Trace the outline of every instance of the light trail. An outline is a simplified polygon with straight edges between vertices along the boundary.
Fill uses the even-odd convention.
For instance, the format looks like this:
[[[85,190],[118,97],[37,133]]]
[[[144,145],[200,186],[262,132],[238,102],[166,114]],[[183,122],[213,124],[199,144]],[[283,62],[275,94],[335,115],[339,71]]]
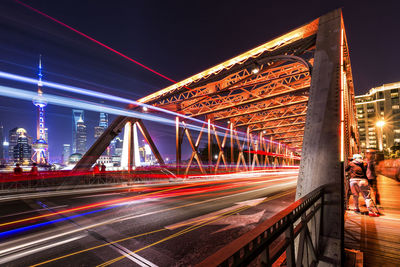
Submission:
[[[164,238],[160,240],[141,248],[131,252],[133,254],[154,246],[155,245],[162,243],[171,239],[185,234],[193,231],[209,224],[238,213],[246,210],[253,207],[251,206],[244,206],[228,212],[208,218],[202,220],[198,223],[180,231],[179,232]],[[127,256],[125,255],[118,257],[103,263],[104,264],[97,265],[97,267],[105,267],[125,258]],[[278,194],[270,198],[267,198],[259,204],[264,203],[283,196],[293,193],[296,190],[292,190],[285,193]],[[205,220],[205,222],[201,221]]]
[[[36,224],[18,228],[2,232],[0,232],[0,238],[2,238],[15,234],[34,229],[44,226],[56,223],[73,219],[79,217],[99,212],[111,209],[112,207],[107,207],[105,208],[104,208],[75,215],[54,220]],[[59,212],[55,213],[59,215]]]
[[[18,0],[14,0],[14,1],[23,6],[47,18],[69,29],[82,36],[103,47],[136,64],[148,70],[165,79],[174,83],[177,83],[174,80],[150,68],[128,56],[114,49],[95,39],[91,37],[60,21],[50,16],[39,10],[34,8],[29,5]]]
[[[162,123],[170,125],[175,125],[175,120],[170,119],[150,114],[143,113],[110,106],[106,105],[99,106],[99,104],[94,102],[79,100],[72,100],[65,97],[48,94],[43,94],[43,97],[51,104],[73,108],[79,108],[92,111],[99,112],[103,112],[111,114],[137,118],[150,121]],[[4,86],[0,86],[0,95],[7,97],[26,100],[31,101],[37,94],[37,93],[25,90],[9,87]],[[193,130],[200,131],[201,127],[194,125],[188,125],[188,129],[189,128]]]
[[[103,247],[108,246],[111,244],[118,243],[139,237],[165,231],[168,229],[166,228],[163,228],[145,233],[134,235],[105,244],[100,245],[85,249],[68,254],[56,258],[50,259],[30,266],[33,267],[40,266],[49,263],[70,257],[76,255]],[[233,197],[244,193],[237,193],[239,194],[225,196],[193,203],[186,204],[181,206],[169,208],[161,211],[168,211],[190,206],[197,205],[205,203],[222,199],[228,197]],[[271,197],[267,197],[265,202],[276,199],[285,195],[295,192],[295,189],[285,193],[278,194]],[[210,218],[205,218],[198,221],[199,223]],[[194,221],[190,222],[187,224],[197,223]],[[180,225],[185,227],[185,224]],[[256,191],[255,189],[251,191]],[[246,193],[248,192],[243,192]]]
[[[224,195],[228,196],[235,195],[264,188],[266,183],[277,182],[281,182],[285,180],[292,180],[297,177],[292,176],[292,177],[264,180],[260,181],[261,178],[255,178],[245,181],[241,180],[237,180],[234,182],[227,185],[215,185],[211,187],[191,188],[182,189],[182,187],[178,187],[170,188],[156,192],[154,193],[162,193],[159,195],[147,194],[141,195],[146,197],[147,199],[149,195],[154,198],[167,198],[191,195],[189,197],[194,195],[198,196],[202,195],[210,197],[214,197],[220,195]],[[2,232],[0,232],[0,238],[2,238],[15,234],[34,229],[44,226],[57,223],[79,217],[107,210],[133,204],[126,201],[134,199],[139,200],[144,198],[140,196],[133,196],[135,197],[122,198],[110,201],[103,202],[76,208],[74,208],[62,211],[24,219],[17,221],[7,223],[2,225],[13,224],[19,222],[23,222],[50,216],[59,215],[69,212],[82,210],[99,206],[110,205],[110,206],[100,209],[54,220],[27,226]],[[250,185],[252,184],[260,184],[248,189],[234,190],[240,187]],[[212,192],[224,190],[228,190],[233,189],[234,191],[219,193],[212,193]],[[213,181],[205,185],[224,182],[225,181]],[[204,183],[199,183],[191,186],[204,185]],[[150,206],[154,203],[150,203],[144,206]],[[166,192],[172,190],[172,193]]]
[[[99,207],[107,205],[113,205],[105,209],[117,208],[121,205],[131,204],[125,202],[149,197],[160,198],[176,197],[191,194],[199,194],[221,190],[225,190],[239,187],[245,185],[259,183],[261,178],[257,177],[244,181],[238,179],[234,180],[229,185],[217,185],[215,184],[226,183],[224,180],[218,181],[203,182],[181,186],[171,187],[157,191],[131,197],[121,198],[87,205],[46,214],[27,218],[9,222],[0,224],[0,227],[12,225],[19,223],[50,217],[57,215]],[[75,216],[55,220],[24,227],[2,232],[0,232],[0,237],[8,236],[9,235],[20,232],[33,229],[38,227],[60,222],[70,218],[77,217]],[[281,178],[265,180],[261,181],[261,183],[266,183],[293,179],[293,176],[288,178]],[[204,186],[205,185],[215,185],[211,187],[189,188],[188,187]],[[104,209],[99,209],[86,214],[103,211]],[[165,193],[165,192],[173,191],[170,193]]]
[[[78,211],[86,209],[98,207],[104,205],[113,204],[131,199],[139,198],[140,197],[152,195],[157,193],[169,191],[174,190],[174,188],[170,188],[168,189],[162,190],[141,195],[125,198],[107,201],[92,204],[60,211],[48,214],[41,215],[23,219],[13,221],[0,224],[0,227],[28,221],[44,218],[61,214],[64,214],[69,212]],[[185,186],[176,187],[179,188],[193,186],[191,185],[183,185]]]
[[[191,117],[172,111],[158,107],[139,102],[132,99],[125,98],[91,90],[87,89],[63,84],[52,82],[46,81],[42,81],[43,86],[72,93],[88,96],[108,101],[113,101],[130,105],[134,105],[146,108],[152,110],[175,116],[201,124],[206,122],[192,117]],[[36,85],[38,81],[35,79],[14,74],[0,71],[0,78]],[[246,141],[246,133],[236,130],[238,136],[241,141]],[[284,146],[289,147],[284,144],[264,138],[266,142],[272,143]],[[225,127],[217,125],[213,125],[217,128],[224,131],[229,131],[229,129]],[[199,131],[202,129],[198,126],[190,125],[188,128],[192,127],[193,130]],[[145,114],[147,113],[136,112],[134,116],[140,116],[137,114]],[[225,133],[217,132],[218,135],[223,137]],[[100,111],[98,107],[95,111]],[[119,110],[128,111],[123,109]],[[43,94],[47,96],[49,94]],[[73,101],[79,101],[78,99]],[[227,137],[230,137],[229,133]],[[156,116],[157,118],[161,117]],[[32,99],[28,99],[29,101]]]

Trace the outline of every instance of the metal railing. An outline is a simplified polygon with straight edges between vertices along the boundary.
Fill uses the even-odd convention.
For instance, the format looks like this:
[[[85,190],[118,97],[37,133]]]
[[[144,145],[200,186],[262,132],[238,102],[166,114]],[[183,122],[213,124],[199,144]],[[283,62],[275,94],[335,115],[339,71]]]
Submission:
[[[321,226],[324,198],[324,191],[322,187],[315,190],[292,204],[284,210],[237,239],[207,258],[196,266],[243,266],[252,265],[259,266],[277,266],[281,265],[292,266],[311,266],[318,262],[318,245]]]

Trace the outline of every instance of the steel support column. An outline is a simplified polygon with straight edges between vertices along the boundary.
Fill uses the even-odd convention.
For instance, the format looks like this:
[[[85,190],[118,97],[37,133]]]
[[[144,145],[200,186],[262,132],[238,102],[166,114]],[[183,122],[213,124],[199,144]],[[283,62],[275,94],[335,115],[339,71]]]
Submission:
[[[104,132],[94,143],[81,159],[75,166],[73,170],[76,171],[86,171],[90,169],[92,165],[96,162],[98,158],[106,149],[110,144],[113,139],[120,133],[127,122],[130,118],[123,116],[118,116],[110,125]]]
[[[296,200],[320,186],[325,185],[327,189],[324,201],[322,237],[319,246],[321,254],[319,258],[327,260],[332,264],[339,266],[342,262],[341,243],[342,234],[341,224],[344,219],[341,209],[343,198],[341,194],[341,186],[340,153],[340,56],[342,21],[341,10],[336,10],[320,17],[316,43],[316,47],[306,121],[301,162],[296,195]]]
[[[176,117],[176,174],[179,175],[180,173],[181,151],[181,144],[180,124],[179,117]]]
[[[208,123],[208,165],[209,173],[213,172],[212,171],[212,143],[211,126],[211,122],[209,117],[207,121]]]

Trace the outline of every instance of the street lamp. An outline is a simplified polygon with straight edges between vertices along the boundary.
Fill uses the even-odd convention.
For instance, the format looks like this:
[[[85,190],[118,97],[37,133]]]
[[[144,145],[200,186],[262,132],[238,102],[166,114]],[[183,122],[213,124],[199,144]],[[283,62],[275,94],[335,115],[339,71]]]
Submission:
[[[376,126],[379,127],[378,138],[379,146],[379,150],[382,151],[383,151],[383,126],[385,125],[385,121],[382,119],[376,122]]]
[[[385,121],[383,120],[379,120],[376,124],[376,126],[380,127],[382,130],[382,128],[385,124]]]

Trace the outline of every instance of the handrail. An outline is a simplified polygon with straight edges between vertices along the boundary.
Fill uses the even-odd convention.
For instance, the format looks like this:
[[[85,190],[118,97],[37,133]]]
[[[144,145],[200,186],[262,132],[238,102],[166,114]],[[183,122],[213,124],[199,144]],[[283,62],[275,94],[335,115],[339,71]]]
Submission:
[[[319,187],[269,219],[260,224],[252,230],[238,238],[209,257],[197,265],[198,267],[221,266],[245,266],[261,255],[264,259],[266,266],[270,266],[286,252],[286,261],[288,266],[293,266],[297,264],[301,264],[303,261],[304,242],[308,242],[308,246],[312,248],[312,261],[317,262],[317,245],[313,241],[307,225],[311,219],[315,217],[318,210],[321,217],[321,212],[324,194],[323,187]],[[300,233],[300,240],[297,258],[294,254],[294,241]],[[316,226],[317,236],[319,235],[319,222]],[[285,234],[285,238],[281,238],[282,234]],[[273,249],[269,246],[273,244]]]

